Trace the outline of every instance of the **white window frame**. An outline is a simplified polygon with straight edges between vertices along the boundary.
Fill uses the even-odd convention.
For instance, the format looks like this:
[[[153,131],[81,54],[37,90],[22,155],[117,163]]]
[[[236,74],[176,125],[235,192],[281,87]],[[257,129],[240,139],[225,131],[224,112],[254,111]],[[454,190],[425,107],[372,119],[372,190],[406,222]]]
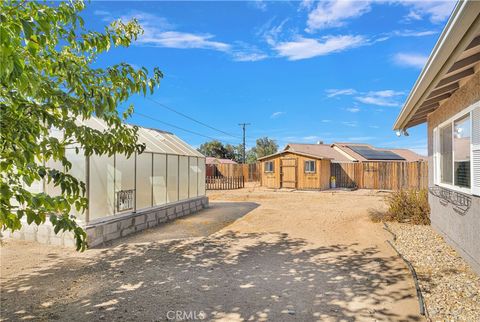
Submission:
[[[304,172],[309,174],[313,174],[316,173],[316,160],[305,160],[304,163]],[[313,170],[307,170],[307,163],[311,163],[309,162],[313,163]]]
[[[468,114],[470,116],[471,136],[471,140],[473,139],[473,109],[480,107],[480,100],[470,106],[441,123],[433,129],[433,141],[434,181],[435,185],[466,194],[473,195],[473,147],[472,140],[470,143],[470,188],[461,187],[454,185],[455,181],[454,166],[455,158],[454,139],[454,122]],[[450,124],[452,127],[452,175],[452,184],[441,183],[440,154],[440,129]]]
[[[274,162],[273,160],[271,161],[265,161],[264,166],[264,172],[267,173],[274,173],[274,169],[275,165],[274,166]],[[267,164],[271,164],[272,166],[271,165],[272,170],[267,170]]]

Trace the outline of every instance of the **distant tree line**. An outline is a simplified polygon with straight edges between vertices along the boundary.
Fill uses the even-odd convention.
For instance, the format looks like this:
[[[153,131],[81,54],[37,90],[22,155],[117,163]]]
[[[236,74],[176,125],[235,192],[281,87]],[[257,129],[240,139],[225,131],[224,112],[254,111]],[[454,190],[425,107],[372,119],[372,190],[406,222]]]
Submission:
[[[208,157],[212,157],[233,160],[239,163],[243,163],[243,143],[236,146],[229,144],[224,144],[217,140],[213,140],[204,143],[197,149],[199,152]],[[278,151],[278,145],[275,140],[265,137],[263,137],[256,140],[256,145],[250,149],[246,151],[246,163],[255,163],[257,159],[267,155],[273,154]]]

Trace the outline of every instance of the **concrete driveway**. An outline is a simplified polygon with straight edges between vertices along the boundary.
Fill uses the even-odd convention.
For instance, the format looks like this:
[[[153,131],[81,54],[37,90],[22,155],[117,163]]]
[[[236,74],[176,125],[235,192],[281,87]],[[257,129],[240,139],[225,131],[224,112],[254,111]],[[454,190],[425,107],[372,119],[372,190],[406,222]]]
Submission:
[[[382,194],[362,191],[335,193],[274,192],[251,188],[232,192],[210,193],[211,208],[193,215],[97,249],[93,249],[81,254],[68,250],[9,240],[1,249],[1,318],[8,320],[31,319],[37,320],[90,321],[98,320],[119,321],[211,320],[216,321],[291,321],[420,320],[413,284],[406,268],[384,241],[389,237],[380,226],[369,221],[367,215],[371,209],[380,210],[384,207]]]

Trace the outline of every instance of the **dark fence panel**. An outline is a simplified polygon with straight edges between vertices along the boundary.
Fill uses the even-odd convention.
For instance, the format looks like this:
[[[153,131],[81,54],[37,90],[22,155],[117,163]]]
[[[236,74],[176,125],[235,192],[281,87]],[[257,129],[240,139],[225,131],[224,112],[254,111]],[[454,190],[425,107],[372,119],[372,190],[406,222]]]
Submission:
[[[206,189],[209,190],[226,190],[239,189],[244,187],[245,185],[245,181],[243,176],[236,177],[216,176],[207,176],[206,179]]]

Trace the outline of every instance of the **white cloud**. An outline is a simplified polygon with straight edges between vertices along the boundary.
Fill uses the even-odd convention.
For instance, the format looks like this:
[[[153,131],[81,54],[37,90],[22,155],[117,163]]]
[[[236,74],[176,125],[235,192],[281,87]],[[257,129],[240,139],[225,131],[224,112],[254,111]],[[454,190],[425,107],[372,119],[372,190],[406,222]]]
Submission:
[[[419,31],[411,30],[407,30],[398,30],[393,32],[392,34],[396,36],[405,37],[420,37],[434,35],[438,33],[438,31],[430,30]]]
[[[148,29],[148,33],[146,29],[144,35],[140,36],[137,41],[140,43],[150,45],[162,47],[172,48],[187,49],[196,48],[216,50],[218,51],[227,52],[231,49],[230,45],[225,43],[212,40],[214,36],[210,34],[197,34],[174,31],[165,31],[165,32],[156,30]]]
[[[231,55],[235,61],[244,62],[251,62],[263,60],[269,57],[268,55],[260,50],[255,46],[246,43],[244,42],[238,41],[233,44],[233,48],[231,51]]]
[[[384,90],[364,92],[360,92],[354,89],[333,89],[327,90],[327,97],[333,97],[341,95],[357,95],[354,100],[367,104],[382,106],[390,106],[392,107],[399,106],[398,98],[405,94],[404,92],[392,90]],[[354,107],[345,109],[348,111],[354,113],[360,111],[359,107],[354,106]]]
[[[425,64],[428,58],[428,56],[423,55],[419,54],[403,53],[397,53],[393,58],[395,63],[399,65],[418,68],[421,69]]]
[[[380,127],[376,125],[369,125],[369,128],[376,129],[378,129]]]
[[[351,107],[353,108],[346,108],[347,111],[352,113],[356,113],[360,111],[360,108],[356,107]]]
[[[147,12],[139,11],[134,10],[124,15],[120,16],[120,20],[124,21],[128,21],[133,19],[137,19],[142,27],[145,31],[146,34],[147,32],[145,29],[149,30],[152,29],[159,29],[165,31],[172,30],[176,29],[176,26],[168,21],[166,18],[155,15]]]
[[[400,1],[393,1],[394,3],[397,2],[405,6],[411,7],[409,14],[404,18],[407,20],[420,20],[424,18],[428,18],[431,22],[436,23],[442,22],[447,19],[450,15],[457,1],[445,0],[426,0],[420,1],[402,0]]]
[[[308,136],[305,136],[300,139],[303,141],[319,141],[320,139],[320,137],[316,135],[312,135]]]
[[[368,104],[381,106],[396,107],[401,104],[397,101],[398,97],[405,93],[397,91],[389,90],[383,90],[381,91],[371,91],[361,96],[357,96],[355,99],[363,103]]]
[[[195,48],[200,49],[207,49],[225,52],[230,51],[231,45],[226,43],[214,40],[215,36],[208,33],[197,33],[177,31],[176,26],[167,21],[166,19],[147,12],[137,11],[133,11],[119,18],[123,21],[127,21],[134,18],[138,20],[144,31],[144,33],[137,38],[136,44],[159,47],[186,49],[191,49]]]
[[[420,1],[406,0],[384,0],[380,1],[364,0],[337,0],[321,1],[314,7],[313,1],[305,0],[299,4],[299,10],[309,10],[306,32],[314,32],[318,30],[345,25],[349,19],[357,18],[369,12],[372,8],[372,4],[383,5],[381,4],[400,5],[409,8],[409,13],[404,17],[404,21],[419,20],[426,18],[435,23],[439,23],[445,21],[451,13],[455,5],[456,1],[448,0],[424,0]]]
[[[343,121],[342,124],[343,124],[350,127],[357,127],[358,123],[357,121]]]
[[[333,121],[328,119],[324,119],[320,121],[323,123],[330,123]]]
[[[208,33],[188,32],[178,31],[176,26],[172,24],[165,18],[141,11],[131,11],[131,12],[119,18],[125,22],[134,18],[138,20],[144,31],[138,38],[134,44],[146,46],[185,49],[204,49],[217,51],[225,53],[232,57],[233,61],[246,62],[250,62],[262,60],[268,58],[268,55],[262,52],[256,47],[243,42],[226,43],[215,39],[215,35]],[[115,19],[109,12],[105,11],[97,10],[95,14],[111,21]]]
[[[356,142],[361,142],[370,141],[376,139],[376,137],[368,136],[360,136],[356,137],[349,137],[348,136],[347,141]]]
[[[378,91],[372,91],[367,94],[374,95],[385,98],[393,97],[403,95],[404,93],[400,91],[388,90],[382,90]]]
[[[305,38],[298,35],[295,40],[291,41],[275,43],[274,48],[280,56],[287,57],[288,60],[298,60],[321,56],[343,51],[352,48],[358,47],[366,44],[367,40],[362,36],[341,35],[337,36],[327,36],[320,39]]]
[[[357,93],[358,92],[354,89],[350,89],[328,89],[326,90],[327,96],[328,97],[330,98],[341,95],[352,95]]]
[[[302,10],[310,10],[313,6],[315,4],[314,0],[303,0],[302,2],[301,0],[299,7],[299,11]]]
[[[232,54],[235,61],[244,62],[251,62],[263,60],[267,58],[268,58],[268,54],[258,53],[238,52],[236,52]]]
[[[275,18],[272,18],[268,21],[261,27],[259,29],[256,33],[256,36],[263,38],[266,42],[268,44],[272,46],[274,46],[277,42],[280,35],[284,32],[284,28],[285,24],[289,21],[289,18],[284,19],[281,23],[277,25],[273,25]]]
[[[256,9],[263,11],[266,11],[267,7],[267,5],[265,1],[261,0],[252,0],[254,1],[249,1],[246,3]]]
[[[361,16],[371,10],[370,1],[346,0],[333,0],[331,1],[322,1],[318,3],[316,8],[311,11],[308,16],[306,32],[312,32],[322,29],[341,26],[349,19]]]
[[[286,114],[286,112],[284,112],[279,111],[272,113],[273,114],[269,117],[273,119],[274,119]]]
[[[99,16],[101,21],[111,23],[114,19],[111,12],[104,10],[95,10],[94,13],[94,15]]]

